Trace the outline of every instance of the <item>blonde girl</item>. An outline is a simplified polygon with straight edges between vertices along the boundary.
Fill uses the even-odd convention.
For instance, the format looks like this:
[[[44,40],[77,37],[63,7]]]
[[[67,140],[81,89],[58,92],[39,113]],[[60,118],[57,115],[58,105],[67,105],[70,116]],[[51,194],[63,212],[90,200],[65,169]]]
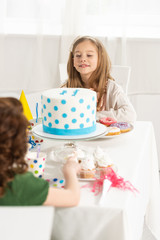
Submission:
[[[67,66],[68,78],[66,82],[62,87],[77,88],[89,88],[97,92],[97,118],[98,120],[103,117],[111,117],[118,121],[122,121],[133,122],[136,120],[136,115],[135,111],[128,98],[125,94],[123,90],[116,82],[110,74],[111,70],[111,62],[106,50],[102,43],[97,39],[92,37],[86,36],[82,36],[84,37],[79,37],[74,41],[70,52]]]

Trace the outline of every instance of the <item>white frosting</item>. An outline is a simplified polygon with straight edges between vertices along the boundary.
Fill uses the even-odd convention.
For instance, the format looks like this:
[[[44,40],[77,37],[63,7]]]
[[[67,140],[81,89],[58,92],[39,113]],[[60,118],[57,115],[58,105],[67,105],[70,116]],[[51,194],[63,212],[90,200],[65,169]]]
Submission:
[[[84,151],[79,148],[78,147],[75,151],[77,152],[77,157],[78,159],[82,159],[85,158],[85,154]]]
[[[84,170],[91,170],[95,169],[94,159],[92,154],[87,154],[85,157],[85,161],[84,159],[81,163],[81,169]]]
[[[109,133],[119,133],[120,132],[120,128],[116,127],[108,127],[107,129]]]
[[[101,167],[107,167],[107,166],[112,164],[111,158],[110,158],[109,154],[98,146],[95,150],[94,153],[95,160],[98,166]]]
[[[57,88],[51,89],[46,91],[42,93],[42,110],[43,126],[43,130],[49,133],[59,135],[72,135],[86,134],[92,132],[96,130],[96,92],[89,89],[81,88]],[[78,130],[78,134],[77,133]]]
[[[94,155],[96,159],[102,158],[104,155],[104,151],[102,149],[102,147],[101,149],[98,145],[94,152]]]

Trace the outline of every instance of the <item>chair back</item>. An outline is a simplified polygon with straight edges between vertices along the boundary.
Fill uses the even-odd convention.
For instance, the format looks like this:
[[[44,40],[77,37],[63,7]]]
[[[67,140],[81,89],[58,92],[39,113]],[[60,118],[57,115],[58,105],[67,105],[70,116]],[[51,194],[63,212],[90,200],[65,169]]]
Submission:
[[[54,209],[55,208],[46,206],[20,207],[16,207],[12,206],[10,207],[6,206],[4,207],[0,207],[0,239],[5,240],[11,240],[9,239],[18,240],[50,240],[51,238],[53,222],[54,213]]]
[[[130,66],[124,66],[116,65],[112,65],[111,74],[112,76],[118,84],[122,86],[123,89],[126,94],[128,93],[128,87],[130,78],[131,68]],[[68,77],[67,72],[67,65],[66,63],[63,63],[59,64],[60,81],[62,85],[65,81],[66,81]]]
[[[62,84],[68,79],[67,68],[67,64],[65,63],[61,63],[60,65],[59,63],[59,68],[60,80],[60,84]]]
[[[112,64],[111,75],[115,80],[123,89],[126,94],[128,94],[128,89],[130,78],[131,71],[131,67],[129,66],[113,65]]]

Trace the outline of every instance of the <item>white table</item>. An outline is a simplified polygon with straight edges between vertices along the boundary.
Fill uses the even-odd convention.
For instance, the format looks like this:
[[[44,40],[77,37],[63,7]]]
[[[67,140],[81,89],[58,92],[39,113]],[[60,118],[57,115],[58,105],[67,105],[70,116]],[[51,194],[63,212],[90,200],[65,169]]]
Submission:
[[[97,146],[108,150],[111,158],[118,168],[118,174],[128,180],[140,191],[137,195],[129,191],[125,191],[114,188],[110,189],[106,196],[105,202],[103,206],[98,205],[98,197],[95,197],[88,187],[81,189],[81,199],[78,207],[68,208],[59,208],[55,209],[55,215],[53,225],[53,239],[56,240],[134,240],[140,240],[143,229],[144,218],[147,225],[157,240],[160,239],[160,230],[159,226],[160,222],[160,191],[158,169],[158,163],[156,146],[153,127],[151,122],[136,122],[134,129],[132,132],[113,138],[107,139],[97,139],[90,141],[79,141],[78,144],[93,148]],[[45,140],[44,146],[41,147],[45,149],[55,145],[65,143],[62,141],[53,140],[49,142]],[[48,159],[46,166],[46,171],[53,173],[53,161]],[[84,183],[79,184],[84,185]]]

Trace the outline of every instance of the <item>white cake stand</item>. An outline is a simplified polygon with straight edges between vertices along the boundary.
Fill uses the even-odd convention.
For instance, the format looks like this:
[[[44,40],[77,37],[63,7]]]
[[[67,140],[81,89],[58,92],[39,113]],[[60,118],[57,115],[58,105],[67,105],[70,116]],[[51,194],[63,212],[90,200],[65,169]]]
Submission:
[[[91,140],[97,138],[99,138],[107,134],[108,132],[107,128],[106,126],[99,123],[96,123],[96,131],[93,132],[88,134],[80,135],[71,136],[57,135],[47,133],[43,132],[42,124],[40,124],[36,126],[32,129],[33,134],[35,134],[43,138],[53,139],[62,140]]]

